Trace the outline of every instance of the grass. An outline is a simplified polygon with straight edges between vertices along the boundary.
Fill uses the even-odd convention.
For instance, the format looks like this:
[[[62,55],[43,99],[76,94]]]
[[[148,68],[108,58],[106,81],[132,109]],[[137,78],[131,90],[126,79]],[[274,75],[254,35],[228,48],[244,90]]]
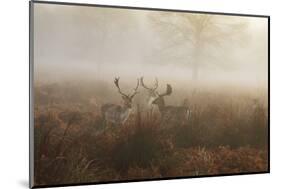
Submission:
[[[110,126],[106,128],[100,116],[100,107],[102,103],[88,103],[95,94],[97,99],[101,98],[93,91],[80,89],[80,93],[77,93],[77,86],[67,86],[65,94],[63,86],[57,84],[37,86],[35,92],[35,185],[65,184],[70,183],[112,181],[117,180],[140,179],[222,174],[256,172],[267,171],[268,165],[267,152],[268,123],[266,98],[262,95],[257,97],[251,93],[238,93],[232,94],[225,92],[216,93],[211,91],[201,92],[194,96],[189,96],[189,101],[193,102],[190,106],[192,110],[192,116],[190,120],[181,126],[171,122],[171,127],[162,127],[159,113],[149,114],[142,106],[138,106],[127,122],[121,127]]]

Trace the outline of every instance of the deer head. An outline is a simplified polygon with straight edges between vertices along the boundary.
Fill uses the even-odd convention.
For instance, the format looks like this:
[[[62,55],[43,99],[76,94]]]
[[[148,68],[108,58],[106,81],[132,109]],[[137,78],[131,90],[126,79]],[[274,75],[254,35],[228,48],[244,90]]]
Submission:
[[[167,88],[165,92],[160,94],[156,89],[158,88],[158,81],[156,77],[155,82],[155,83],[154,87],[146,87],[148,86],[144,84],[143,77],[141,77],[140,80],[140,82],[143,88],[145,88],[148,92],[148,105],[152,106],[151,105],[153,104],[161,106],[165,106],[164,98],[163,97],[171,94],[172,92],[172,88],[170,84],[167,84]]]
[[[131,108],[132,106],[132,101],[134,97],[138,92],[137,90],[139,86],[139,78],[137,81],[137,85],[133,90],[135,91],[131,94],[126,94],[122,92],[119,86],[119,79],[121,78],[117,77],[119,78],[115,78],[114,81],[115,86],[118,88],[118,92],[121,94],[123,102],[124,102],[124,106],[128,108]]]

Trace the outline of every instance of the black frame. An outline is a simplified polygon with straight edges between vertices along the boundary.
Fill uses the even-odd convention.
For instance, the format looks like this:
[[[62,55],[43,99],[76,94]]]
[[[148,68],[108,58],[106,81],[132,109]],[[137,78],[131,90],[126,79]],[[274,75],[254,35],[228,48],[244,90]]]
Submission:
[[[29,188],[38,188],[57,187],[68,186],[91,185],[101,184],[124,183],[150,181],[171,180],[176,179],[199,178],[229,176],[249,175],[270,173],[270,15],[260,15],[248,14],[232,13],[216,12],[198,11],[171,9],[156,8],[140,7],[109,5],[94,4],[82,3],[58,2],[54,1],[50,1],[31,0],[29,3]],[[80,6],[95,7],[112,8],[125,9],[142,10],[153,11],[176,12],[190,13],[203,14],[208,14],[230,16],[253,17],[267,18],[268,22],[268,142],[268,164],[267,171],[259,172],[236,173],[230,174],[222,174],[208,175],[192,176],[170,177],[162,178],[140,179],[125,180],[115,181],[97,182],[77,183],[60,184],[50,185],[33,185],[34,167],[33,168],[34,160],[34,145],[33,140],[34,132],[34,124],[33,101],[34,97],[33,90],[33,71],[34,61],[33,54],[34,48],[33,41],[34,43],[33,26],[33,17],[34,19],[33,10],[33,4],[52,4],[70,6]]]

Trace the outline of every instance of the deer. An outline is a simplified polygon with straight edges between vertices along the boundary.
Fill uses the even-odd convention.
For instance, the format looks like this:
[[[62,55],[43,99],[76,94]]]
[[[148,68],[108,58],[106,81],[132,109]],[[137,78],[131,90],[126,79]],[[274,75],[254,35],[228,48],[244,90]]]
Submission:
[[[118,92],[121,96],[123,101],[123,105],[112,104],[108,103],[109,104],[104,104],[101,108],[102,116],[105,123],[110,123],[118,125],[124,125],[125,121],[126,122],[130,115],[132,110],[132,103],[133,99],[138,92],[139,82],[139,78],[137,81],[137,86],[133,89],[133,93],[131,94],[126,94],[122,92],[119,86],[119,80],[120,78],[119,77],[114,79],[114,83],[118,90]]]
[[[156,77],[155,82],[155,83],[153,87],[149,87],[146,85],[144,83],[143,77],[140,78],[140,83],[142,87],[148,91],[148,104],[151,106],[156,105],[158,108],[161,115],[161,125],[166,125],[172,123],[182,123],[189,120],[191,115],[191,111],[190,110],[186,105],[182,106],[174,106],[168,105],[168,107],[165,103],[164,97],[169,96],[172,94],[173,90],[172,91],[172,86],[169,84],[166,85],[166,91],[162,93],[157,92],[158,85],[158,81]]]

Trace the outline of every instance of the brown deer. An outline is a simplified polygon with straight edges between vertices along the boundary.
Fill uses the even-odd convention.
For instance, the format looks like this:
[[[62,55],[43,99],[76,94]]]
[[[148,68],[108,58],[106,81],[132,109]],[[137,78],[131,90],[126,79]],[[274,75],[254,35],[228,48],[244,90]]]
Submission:
[[[182,123],[188,120],[189,120],[191,113],[190,109],[186,106],[174,106],[166,105],[165,102],[164,97],[172,94],[172,88],[170,84],[167,84],[166,92],[162,93],[158,93],[157,89],[158,87],[158,81],[156,78],[154,87],[148,87],[144,84],[143,77],[140,78],[140,83],[142,87],[146,89],[148,92],[148,101],[149,105],[157,105],[160,113],[161,115],[162,124],[166,125],[167,124],[171,125],[171,123]]]
[[[137,85],[134,89],[134,92],[131,94],[126,94],[122,92],[119,86],[119,78],[115,78],[114,81],[115,86],[117,87],[118,91],[121,95],[123,101],[123,105],[109,104],[105,104],[101,107],[102,117],[103,115],[103,120],[107,123],[109,122],[115,124],[122,125],[125,123],[129,116],[131,112],[132,108],[132,101],[135,95],[138,93],[137,90],[139,86],[139,78],[137,81]]]

